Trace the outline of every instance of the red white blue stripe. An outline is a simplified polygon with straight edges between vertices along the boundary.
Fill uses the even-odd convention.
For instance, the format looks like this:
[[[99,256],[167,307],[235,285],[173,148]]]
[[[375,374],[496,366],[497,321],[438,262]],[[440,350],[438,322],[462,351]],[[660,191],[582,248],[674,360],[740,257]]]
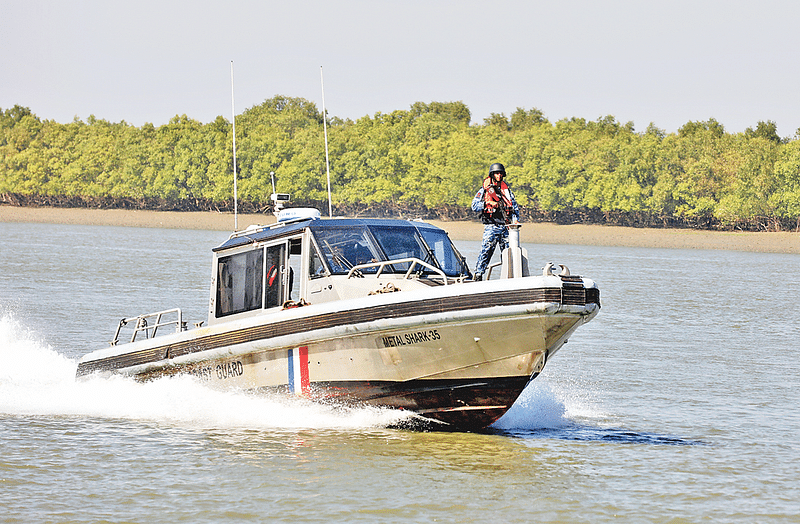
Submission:
[[[293,394],[303,396],[308,395],[309,389],[309,371],[308,350],[308,346],[303,346],[288,350],[288,379],[289,391]]]

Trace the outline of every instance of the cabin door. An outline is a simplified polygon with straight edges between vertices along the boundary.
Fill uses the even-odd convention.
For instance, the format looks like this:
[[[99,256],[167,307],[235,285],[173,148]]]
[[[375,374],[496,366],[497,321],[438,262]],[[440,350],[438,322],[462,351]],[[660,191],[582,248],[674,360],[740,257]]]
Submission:
[[[266,270],[265,275],[265,281],[264,308],[270,308],[283,305],[285,298],[285,292],[287,285],[286,244],[283,243],[266,247],[265,266]]]

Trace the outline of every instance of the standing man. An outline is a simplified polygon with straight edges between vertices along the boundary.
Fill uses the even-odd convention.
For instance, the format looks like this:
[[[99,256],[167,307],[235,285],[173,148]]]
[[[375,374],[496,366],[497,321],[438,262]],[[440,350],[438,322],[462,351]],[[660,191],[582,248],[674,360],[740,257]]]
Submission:
[[[482,280],[485,271],[498,243],[500,244],[501,253],[508,248],[508,229],[507,224],[519,222],[519,208],[514,196],[509,187],[504,180],[506,174],[504,166],[499,163],[495,163],[490,166],[489,175],[485,178],[481,187],[472,201],[472,211],[479,212],[484,228],[481,251],[478,257],[475,271],[474,280],[478,281]]]

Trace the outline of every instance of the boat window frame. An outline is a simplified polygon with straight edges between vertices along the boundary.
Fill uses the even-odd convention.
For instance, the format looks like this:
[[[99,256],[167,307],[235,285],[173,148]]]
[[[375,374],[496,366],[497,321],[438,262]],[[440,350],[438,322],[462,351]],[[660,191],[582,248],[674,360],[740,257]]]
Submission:
[[[278,307],[282,307],[286,300],[287,292],[286,288],[288,283],[288,264],[289,238],[282,238],[276,241],[261,243],[260,246],[264,251],[264,272],[263,270],[264,280],[262,298],[262,310],[268,310]],[[279,276],[277,303],[273,305],[268,305],[268,288],[275,284],[268,285],[270,277],[269,273],[272,267],[267,268],[268,261],[267,250],[277,247],[282,247],[282,260],[283,266],[279,266],[276,270],[276,278]]]
[[[435,265],[442,271],[449,276],[454,277],[471,276],[468,265],[464,256],[460,253],[447,232],[439,229],[420,228],[415,225],[414,227],[418,232],[432,257],[436,261]],[[460,262],[460,268],[457,274],[453,275],[447,273],[447,270],[442,267],[442,263],[436,255],[435,249],[430,246],[422,230],[425,229],[432,234],[439,235],[446,239],[455,257]]]
[[[448,242],[454,258],[459,262],[458,267],[452,267],[445,271],[442,267],[443,261],[439,260],[434,249],[429,245],[421,228],[414,224],[349,224],[334,228],[323,228],[311,230],[310,238],[328,272],[327,276],[348,274],[349,268],[345,268],[338,272],[329,259],[327,252],[331,251],[331,256],[336,256],[332,251],[321,248],[323,239],[329,232],[337,230],[349,230],[358,232],[376,250],[381,262],[391,262],[382,269],[382,274],[404,274],[409,267],[401,268],[402,264],[390,264],[395,260],[399,257],[389,257],[379,238],[383,238],[380,234],[380,230],[409,230],[413,235],[424,255],[421,259],[445,273],[449,277],[457,278],[470,275],[468,267],[464,258],[453,243],[446,231],[437,229],[429,231],[441,236]],[[420,275],[431,275],[434,271],[420,266],[416,272]],[[359,272],[366,273],[377,272],[377,267],[359,269]],[[309,279],[318,278],[324,275],[312,275],[313,272],[309,266]],[[359,265],[354,262],[353,266]],[[346,257],[345,261],[350,262]]]
[[[308,280],[311,280],[328,277],[333,274],[327,260],[318,244],[314,232],[308,229],[308,244],[307,255],[308,263],[304,265],[306,272],[307,270]],[[321,264],[323,271],[322,273],[318,273],[316,267],[312,268],[313,256],[315,253]]]
[[[213,307],[210,311],[214,319],[222,319],[236,315],[247,314],[283,307],[287,300],[291,300],[291,290],[288,285],[292,282],[290,267],[290,256],[298,257],[299,275],[293,275],[294,281],[300,284],[298,291],[298,301],[305,292],[303,283],[304,271],[305,235],[301,232],[297,234],[239,247],[226,252],[218,253],[214,260],[213,287]],[[233,309],[223,308],[224,298],[222,294],[223,278],[221,272],[224,264],[229,264],[236,259],[245,261],[237,271],[247,271],[247,259],[257,253],[261,263],[259,269],[261,274],[260,285],[261,298],[251,298],[244,307]],[[279,275],[277,297],[269,298],[269,270],[267,263],[271,261],[267,251],[279,248],[276,279]],[[236,297],[235,290],[237,285],[232,279],[232,274],[228,280],[232,281],[230,302],[244,301],[244,296]],[[299,247],[300,253],[291,256],[292,243]],[[238,283],[244,294],[246,284]]]
[[[308,271],[306,267],[308,256],[309,246],[305,230],[303,230],[286,238],[287,242],[287,280],[285,290],[284,303],[287,301],[299,301],[305,297],[306,289],[306,284]],[[296,287],[297,296],[293,297],[293,293]],[[294,247],[298,249],[297,253],[292,252]]]
[[[254,249],[250,245],[248,249],[244,249],[215,258],[215,287],[214,291],[215,301],[214,314],[215,318],[222,318],[263,309],[264,291],[264,249]],[[238,283],[242,284],[240,279],[235,279],[232,271],[228,270],[228,278],[223,277],[223,271],[234,265],[236,261],[244,258],[244,269],[245,273],[241,299],[243,304],[242,308],[234,308],[234,304],[238,301],[235,291]],[[248,284],[247,271],[251,268],[259,268],[261,275],[259,285],[260,299],[253,297],[246,301]],[[257,264],[248,265],[248,258],[254,255],[261,260],[260,268]],[[224,309],[223,290],[228,288],[231,293],[225,293],[231,306]],[[250,286],[254,283],[256,279],[250,279]],[[230,282],[230,285],[223,285],[224,282]]]
[[[385,258],[385,261],[397,260],[403,258],[417,258],[419,257],[398,256],[394,258],[389,257],[383,244],[380,240],[381,236],[376,234],[375,229],[382,230],[398,230],[409,229],[415,233],[415,238],[420,246],[426,253],[426,258],[419,258],[424,262],[429,263],[437,268],[441,269],[440,264],[419,230],[416,226],[403,224],[395,225],[397,224],[375,224],[366,226],[377,247]],[[391,267],[390,273],[403,274],[408,271],[408,267],[398,269],[394,265],[390,264],[386,267]],[[429,269],[420,266],[417,270],[417,274],[429,274],[434,273]],[[409,263],[403,263],[395,265],[409,265]]]
[[[326,250],[321,248],[321,244],[318,235],[324,235],[330,231],[356,231],[367,234],[364,238],[377,252],[378,257],[384,257],[383,260],[388,260],[380,245],[374,237],[368,226],[363,224],[353,224],[351,225],[346,225],[335,228],[327,228],[312,230],[312,237],[324,263],[330,275],[347,275],[350,268],[344,267],[343,271],[336,271],[328,258]],[[339,254],[345,262],[349,264],[353,267],[360,264],[356,259],[355,263],[342,254]],[[361,272],[368,273],[372,273],[377,272],[377,268],[367,268]],[[331,255],[334,257],[338,255],[331,250]],[[372,255],[376,254],[370,249]],[[343,267],[340,263],[339,267]]]

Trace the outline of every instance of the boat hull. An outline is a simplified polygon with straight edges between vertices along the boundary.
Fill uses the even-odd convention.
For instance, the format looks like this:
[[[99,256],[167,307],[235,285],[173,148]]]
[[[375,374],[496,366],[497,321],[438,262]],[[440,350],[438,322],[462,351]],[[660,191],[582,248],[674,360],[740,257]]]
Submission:
[[[78,375],[96,372],[129,374],[142,381],[179,374],[190,374],[214,387],[283,392],[327,401],[402,409],[456,428],[471,430],[486,427],[502,416],[574,330],[597,313],[599,300],[565,300],[561,289],[545,289],[541,286],[524,289],[475,284],[472,293],[444,295],[441,287],[422,293],[394,296],[389,304],[385,298],[361,299],[350,308],[331,311],[310,306],[136,343],[85,357],[79,365]]]
[[[536,373],[531,376],[498,377],[467,380],[463,379],[444,379],[416,380],[404,382],[351,382],[328,383],[319,385],[326,391],[346,391],[345,397],[349,403],[379,407],[389,407],[412,412],[419,416],[406,421],[408,425],[434,429],[456,428],[460,430],[479,430],[490,425],[507,412]]]

